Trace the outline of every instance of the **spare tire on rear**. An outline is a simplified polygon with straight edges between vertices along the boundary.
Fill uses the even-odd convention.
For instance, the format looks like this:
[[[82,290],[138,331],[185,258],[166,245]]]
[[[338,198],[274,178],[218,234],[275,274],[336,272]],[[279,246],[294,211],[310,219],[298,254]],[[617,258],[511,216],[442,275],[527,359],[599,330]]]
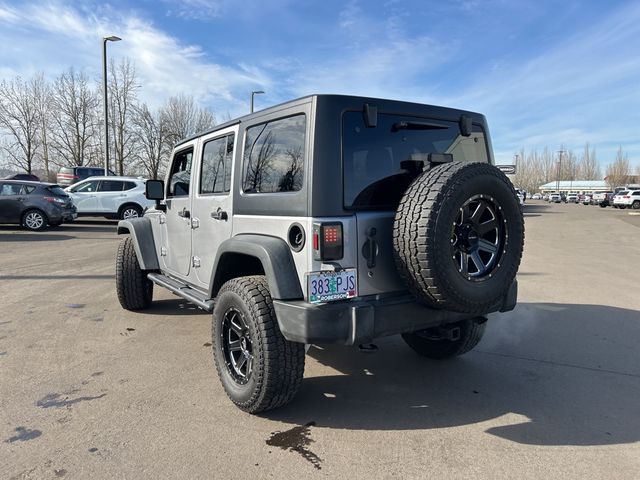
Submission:
[[[521,260],[524,242],[524,222],[516,193],[509,179],[497,168],[487,163],[468,163],[452,162],[434,167],[417,177],[404,194],[396,213],[394,225],[394,252],[397,268],[410,291],[422,302],[432,307],[466,313],[483,314],[500,302],[513,283]]]

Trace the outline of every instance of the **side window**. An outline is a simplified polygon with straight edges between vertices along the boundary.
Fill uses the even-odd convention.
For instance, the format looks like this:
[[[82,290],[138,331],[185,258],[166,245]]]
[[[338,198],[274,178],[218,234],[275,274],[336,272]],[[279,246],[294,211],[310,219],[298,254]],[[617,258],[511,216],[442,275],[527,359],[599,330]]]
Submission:
[[[30,194],[34,191],[36,187],[31,185],[25,185],[24,188],[26,194]]]
[[[20,185],[10,184],[3,184],[0,189],[0,196],[4,196],[19,195]]]
[[[123,190],[125,191],[133,189],[136,187],[136,183],[132,182],[123,182],[124,184]]]
[[[93,180],[95,181],[90,181],[82,183],[73,188],[71,191],[75,193],[87,193],[96,192],[97,190],[98,185],[99,181],[97,180]]]
[[[187,150],[184,150],[175,154],[171,169],[171,173],[168,184],[169,188],[168,192],[168,196],[185,196],[189,194],[189,190],[193,150],[192,148]]]
[[[104,192],[115,192],[123,190],[123,182],[119,181],[107,180],[101,180],[99,187],[99,191]]]
[[[201,170],[201,180],[199,193],[203,194],[222,193],[230,192],[231,167],[232,169],[234,135],[229,135],[209,141],[204,145]]]
[[[246,136],[243,159],[243,189],[245,193],[266,193],[299,191],[303,186],[305,134],[306,119],[304,114],[294,116],[276,120],[250,127],[246,131]]]

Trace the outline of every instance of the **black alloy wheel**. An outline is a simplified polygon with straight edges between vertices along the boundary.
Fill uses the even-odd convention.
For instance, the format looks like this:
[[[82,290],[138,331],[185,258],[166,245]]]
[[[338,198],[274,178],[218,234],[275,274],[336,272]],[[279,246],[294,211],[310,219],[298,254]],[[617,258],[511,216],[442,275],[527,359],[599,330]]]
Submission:
[[[491,196],[479,194],[471,197],[463,204],[452,227],[451,239],[452,257],[456,268],[463,277],[470,281],[481,281],[492,276],[495,270],[499,268],[502,251],[507,239],[506,230],[506,219],[503,218],[502,209],[495,199]]]
[[[225,363],[229,373],[238,384],[243,385],[250,379],[253,369],[253,347],[249,331],[249,327],[241,312],[232,306],[225,312],[220,333]]]

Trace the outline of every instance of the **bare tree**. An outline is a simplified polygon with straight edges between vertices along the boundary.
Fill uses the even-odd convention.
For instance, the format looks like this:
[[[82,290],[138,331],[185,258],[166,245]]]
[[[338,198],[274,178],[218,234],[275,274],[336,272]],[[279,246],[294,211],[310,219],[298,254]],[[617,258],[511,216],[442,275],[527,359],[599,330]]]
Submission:
[[[289,166],[278,182],[278,191],[295,191],[300,189],[302,185],[303,166],[302,153],[302,146],[298,146],[296,149],[287,149],[285,153],[290,161]]]
[[[599,162],[597,161],[595,149],[590,149],[589,143],[586,143],[585,145],[583,154],[578,163],[578,179],[583,180],[597,180],[601,179],[601,172]]]
[[[244,183],[244,189],[247,191],[260,192],[265,187],[269,186],[267,182],[271,175],[275,153],[275,140],[272,129],[267,133],[262,141],[258,143],[266,125],[262,129],[253,140],[247,139],[245,146],[244,161],[247,166]],[[257,153],[255,150],[256,144],[258,144]]]
[[[32,85],[23,81],[19,76],[9,81],[1,81],[0,86],[0,126],[9,139],[1,146],[11,165],[31,174],[40,144],[40,121],[35,99],[33,93]]]
[[[129,59],[124,58],[116,67],[115,61],[111,60],[108,90],[110,129],[113,136],[113,151],[115,155],[115,164],[119,175],[124,175],[126,161],[132,156],[134,149],[135,136],[131,127],[132,109],[137,97],[137,92],[141,86],[137,84],[135,68]]]
[[[53,133],[54,147],[60,158],[61,163],[80,166],[88,164],[93,156],[91,150],[96,145],[97,121],[96,114],[98,110],[99,100],[97,93],[89,88],[87,77],[82,73],[76,73],[72,67],[66,72],[61,74],[54,82],[53,95],[53,101],[55,108],[54,120],[55,128]]]
[[[625,185],[629,180],[630,168],[628,156],[623,150],[621,145],[616,154],[615,160],[607,167],[605,179],[612,190],[617,187]]]
[[[42,166],[44,170],[46,179],[51,181],[50,162],[50,136],[52,118],[53,98],[51,86],[45,79],[43,73],[39,73],[31,80],[30,85],[34,100],[39,122],[39,127],[41,150]]]
[[[197,105],[193,96],[181,95],[168,98],[162,110],[165,120],[167,128],[167,144],[171,147],[177,142],[198,132],[203,131],[214,126],[216,122],[214,114],[210,111]]]
[[[134,108],[134,114],[132,118],[133,130],[136,139],[137,149],[136,158],[145,168],[149,177],[155,179],[159,177],[164,163],[168,155],[166,139],[167,130],[165,122],[165,117],[160,111],[152,112],[144,102],[143,104]]]

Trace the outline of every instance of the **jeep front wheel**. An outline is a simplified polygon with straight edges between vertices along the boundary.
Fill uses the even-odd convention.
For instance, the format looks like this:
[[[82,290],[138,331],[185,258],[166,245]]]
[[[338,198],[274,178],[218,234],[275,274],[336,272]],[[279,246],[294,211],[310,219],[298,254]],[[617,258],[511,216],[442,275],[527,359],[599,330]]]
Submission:
[[[523,215],[511,182],[499,169],[487,163],[463,163],[453,162],[435,167],[418,177],[406,191],[396,213],[394,227],[394,253],[398,272],[417,299],[431,307],[483,315],[503,299],[514,281],[522,256],[524,237]]]
[[[117,254],[116,265],[116,289],[119,301],[123,308],[129,310],[140,310],[148,308],[152,304],[153,290],[153,284],[147,277],[146,273],[140,268],[131,237],[126,237],[120,243]]]
[[[241,409],[250,413],[257,413],[279,407],[291,401],[297,392],[303,378],[305,355],[304,344],[287,341],[280,332],[265,276],[248,276],[230,280],[223,285],[216,300],[212,323],[212,341],[215,364],[221,382],[230,400]]]
[[[486,324],[486,318],[479,318],[477,319],[465,320],[446,327],[431,328],[411,333],[402,334],[403,340],[416,352],[425,357],[433,359],[446,359],[466,353],[475,347],[481,340],[485,330]]]

